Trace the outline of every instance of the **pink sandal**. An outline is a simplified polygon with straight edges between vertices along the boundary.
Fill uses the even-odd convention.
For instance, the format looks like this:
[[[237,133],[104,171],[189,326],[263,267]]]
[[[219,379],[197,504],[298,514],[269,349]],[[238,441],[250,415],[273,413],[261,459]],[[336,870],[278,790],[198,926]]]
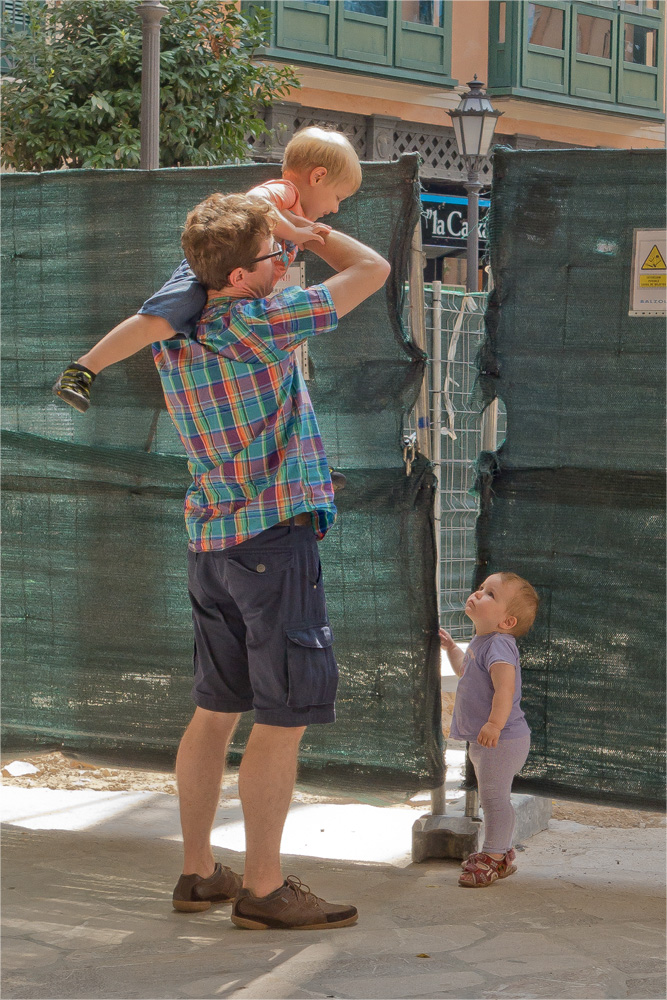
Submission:
[[[469,855],[466,859],[461,861],[461,868],[465,870],[467,865],[472,862],[474,862],[483,856],[483,852],[479,852]],[[516,851],[512,848],[505,854],[505,860],[511,864],[516,858]]]
[[[490,886],[496,881],[507,877],[517,871],[517,867],[511,863],[514,859],[514,853],[511,849],[500,859],[495,859],[483,852],[474,854],[466,861],[463,872],[458,881],[459,886],[473,888]]]

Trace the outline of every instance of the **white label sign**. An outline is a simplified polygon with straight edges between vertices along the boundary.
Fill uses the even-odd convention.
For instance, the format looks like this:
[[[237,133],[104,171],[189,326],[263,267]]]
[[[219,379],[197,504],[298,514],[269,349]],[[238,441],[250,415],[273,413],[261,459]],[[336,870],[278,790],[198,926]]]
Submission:
[[[294,286],[306,287],[305,262],[301,261],[290,266],[283,277],[277,281],[273,291],[274,294],[284,291],[286,288]],[[310,379],[308,347],[308,341],[304,340],[296,349],[294,353],[297,363],[300,367],[305,380]]]
[[[629,316],[664,316],[667,312],[667,230],[646,230],[634,229],[632,279]]]

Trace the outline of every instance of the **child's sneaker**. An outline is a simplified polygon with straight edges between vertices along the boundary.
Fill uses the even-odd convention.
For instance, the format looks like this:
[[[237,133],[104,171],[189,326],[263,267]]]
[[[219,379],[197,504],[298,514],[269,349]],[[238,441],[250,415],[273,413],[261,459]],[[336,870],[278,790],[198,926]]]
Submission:
[[[53,393],[77,410],[82,413],[86,412],[90,405],[90,388],[96,376],[92,371],[76,362],[72,362],[65,370],[57,380],[53,387]]]

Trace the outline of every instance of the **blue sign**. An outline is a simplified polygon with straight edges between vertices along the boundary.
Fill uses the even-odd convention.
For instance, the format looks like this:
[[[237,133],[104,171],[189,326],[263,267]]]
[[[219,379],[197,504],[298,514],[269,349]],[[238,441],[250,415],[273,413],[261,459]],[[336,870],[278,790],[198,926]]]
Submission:
[[[421,218],[422,224],[422,242],[425,247],[465,248],[468,231],[468,200],[466,196],[429,194],[423,192],[421,196],[422,210]],[[482,197],[479,201],[479,240],[480,250],[486,247],[488,209],[491,201]]]

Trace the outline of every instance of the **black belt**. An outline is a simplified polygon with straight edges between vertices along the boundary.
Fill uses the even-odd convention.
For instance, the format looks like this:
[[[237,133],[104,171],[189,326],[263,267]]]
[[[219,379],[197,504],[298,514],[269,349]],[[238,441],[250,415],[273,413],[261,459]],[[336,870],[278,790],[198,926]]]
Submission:
[[[313,522],[310,513],[301,513],[287,519],[279,522],[274,526],[287,526],[294,525],[296,526],[309,525]]]

